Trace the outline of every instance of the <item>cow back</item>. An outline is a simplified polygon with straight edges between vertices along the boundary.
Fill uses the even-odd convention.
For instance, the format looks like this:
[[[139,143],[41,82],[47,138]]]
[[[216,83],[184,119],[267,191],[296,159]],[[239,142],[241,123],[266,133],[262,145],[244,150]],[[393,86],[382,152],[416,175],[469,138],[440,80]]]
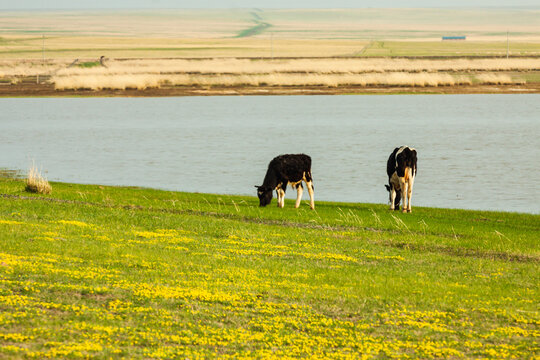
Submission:
[[[275,158],[270,162],[269,167],[273,169],[276,173],[278,178],[283,182],[297,182],[302,180],[305,176],[311,178],[311,159],[308,155],[302,154],[284,154],[286,155],[281,155]]]

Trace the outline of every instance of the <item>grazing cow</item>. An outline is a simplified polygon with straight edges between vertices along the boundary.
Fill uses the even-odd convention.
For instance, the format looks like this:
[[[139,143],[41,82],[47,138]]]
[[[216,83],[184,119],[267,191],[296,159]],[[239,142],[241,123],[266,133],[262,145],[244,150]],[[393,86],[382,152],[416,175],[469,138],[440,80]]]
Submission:
[[[411,212],[411,200],[413,187],[417,169],[417,153],[415,149],[407,146],[403,146],[394,149],[387,162],[387,172],[389,179],[389,185],[385,185],[387,190],[389,191],[390,209],[393,210],[399,210],[400,198],[403,204],[403,212]]]
[[[263,182],[262,186],[256,186],[258,195],[260,202],[260,206],[266,206],[271,202],[273,194],[273,190],[276,190],[278,201],[278,207],[284,208],[284,198],[287,185],[288,184],[297,189],[297,198],[295,208],[299,207],[303,191],[302,181],[305,181],[310,197],[310,207],[314,210],[314,190],[311,172],[311,159],[308,155],[302,154],[288,154],[275,157],[269,164],[268,169]]]

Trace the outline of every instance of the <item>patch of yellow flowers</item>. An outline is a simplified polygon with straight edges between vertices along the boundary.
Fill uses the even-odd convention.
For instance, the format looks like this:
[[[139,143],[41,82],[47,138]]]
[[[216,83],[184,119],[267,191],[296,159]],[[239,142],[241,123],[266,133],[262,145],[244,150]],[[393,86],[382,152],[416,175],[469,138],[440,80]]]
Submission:
[[[202,235],[182,229],[133,230],[115,236],[98,226],[77,220],[63,220],[37,225],[0,218],[0,231],[7,227],[26,227],[34,242],[49,243],[62,240],[68,244],[98,244],[109,249],[111,257],[97,261],[87,257],[40,251],[30,255],[13,251],[0,251],[0,358],[133,358],[156,359],[185,358],[195,359],[218,358],[292,359],[299,358],[322,359],[435,358],[521,358],[538,351],[539,313],[521,313],[499,310],[495,304],[485,304],[472,297],[463,300],[464,309],[446,310],[435,309],[423,310],[401,305],[384,305],[380,297],[374,297],[383,310],[376,313],[342,313],[316,306],[307,299],[322,291],[339,292],[339,287],[333,284],[313,285],[309,273],[301,269],[292,273],[248,267],[249,263],[270,257],[283,259],[294,258],[338,267],[357,266],[365,262],[408,261],[401,256],[371,253],[367,250],[346,254],[305,245],[302,252],[262,238],[245,238],[234,235],[217,239],[207,239]],[[185,264],[170,264],[155,257],[160,251],[184,258]],[[211,261],[190,262],[190,257],[206,259],[218,255],[224,266],[212,265]],[[295,294],[293,303],[275,288]],[[466,287],[455,282],[450,288],[461,289]],[[150,252],[152,256],[142,258],[141,253]],[[503,272],[490,275],[498,279]],[[346,294],[344,301],[356,295]],[[485,323],[486,318],[495,323]]]

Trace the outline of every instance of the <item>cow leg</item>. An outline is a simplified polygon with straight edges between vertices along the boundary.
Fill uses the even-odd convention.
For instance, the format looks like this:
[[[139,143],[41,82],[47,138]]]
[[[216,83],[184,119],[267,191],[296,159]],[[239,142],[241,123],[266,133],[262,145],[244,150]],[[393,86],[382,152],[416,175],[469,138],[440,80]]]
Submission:
[[[404,180],[406,179],[404,177],[400,177],[399,180],[401,192],[402,207],[404,214],[407,210],[407,205],[406,201],[407,197],[407,193],[408,189],[407,188],[408,182]]]
[[[390,194],[390,210],[394,210],[395,209],[395,205],[396,191],[394,187],[392,186],[391,185]]]
[[[296,186],[297,192],[297,197],[295,205],[295,208],[298,208],[300,204],[303,192],[303,187],[302,183],[300,183]]]
[[[408,206],[407,210],[409,213],[412,212],[411,205],[412,194],[414,181],[414,177],[410,176],[409,181],[407,192],[408,202]]]
[[[313,182],[311,181],[306,181],[306,184],[310,198],[310,208],[313,210],[315,208],[314,199],[314,195]]]
[[[278,207],[283,208],[284,206],[284,201],[285,191],[281,188],[280,188],[276,191],[278,191]]]

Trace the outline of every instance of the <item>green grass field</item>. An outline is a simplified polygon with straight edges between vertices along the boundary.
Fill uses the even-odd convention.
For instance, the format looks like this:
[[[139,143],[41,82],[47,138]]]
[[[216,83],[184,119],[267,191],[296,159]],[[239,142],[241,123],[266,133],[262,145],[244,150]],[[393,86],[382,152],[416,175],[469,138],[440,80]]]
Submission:
[[[317,202],[315,212],[304,203],[296,210],[291,199],[282,210],[274,206],[259,209],[256,197],[180,193],[145,189],[52,183],[53,195],[25,194],[23,181],[2,178],[0,186],[0,358],[257,358],[364,359],[409,358],[458,358],[501,359],[539,357],[539,254],[540,215],[437,209],[413,207],[412,215],[388,211],[386,205]]]
[[[445,57],[468,56],[483,56],[487,57],[494,56],[504,57],[507,52],[507,43],[502,41],[497,42],[487,41],[438,41],[374,41],[360,56],[385,57],[398,57],[403,56],[407,57],[414,56],[422,57],[429,56]],[[530,43],[518,42],[509,47],[509,53],[513,56],[517,56],[536,55],[540,54],[540,43]]]

